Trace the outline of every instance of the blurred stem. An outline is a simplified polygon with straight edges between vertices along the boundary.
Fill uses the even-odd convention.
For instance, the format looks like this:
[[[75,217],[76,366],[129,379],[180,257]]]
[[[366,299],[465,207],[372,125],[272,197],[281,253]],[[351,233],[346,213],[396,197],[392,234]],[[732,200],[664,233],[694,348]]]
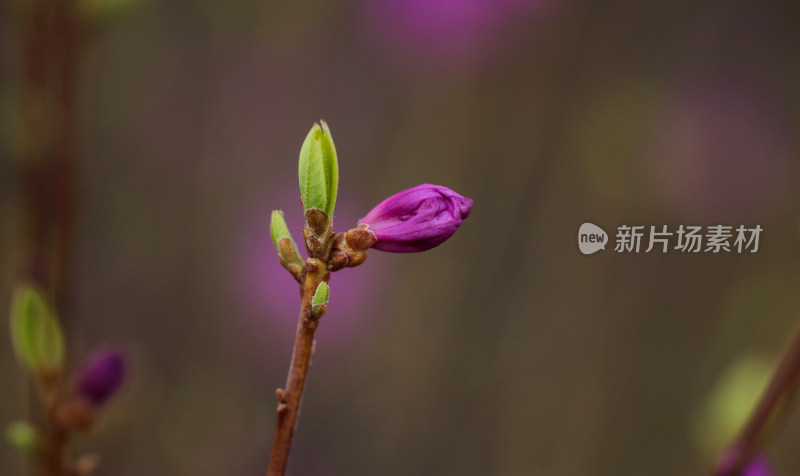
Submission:
[[[40,454],[40,462],[41,470],[48,476],[72,476],[68,468],[67,445],[69,437],[69,432],[59,424],[56,415],[57,406],[60,399],[62,376],[60,372],[40,374],[39,383],[39,390],[41,405],[44,411],[44,435],[45,439],[44,446]]]
[[[62,315],[71,317],[68,299],[70,295],[69,278],[72,259],[76,194],[75,186],[77,167],[77,127],[79,120],[77,108],[77,90],[78,70],[82,40],[75,10],[75,1],[58,1],[59,8],[57,24],[56,42],[60,47],[57,57],[60,79],[57,92],[55,146],[53,154],[53,163],[55,179],[53,192],[55,196],[53,218],[54,235],[53,254],[53,290],[57,305]]]
[[[69,267],[72,260],[72,247],[77,146],[76,133],[77,120],[76,91],[77,74],[82,42],[75,10],[75,2],[71,0],[29,0],[19,5],[22,17],[23,77],[21,92],[22,131],[20,135],[19,154],[20,174],[23,179],[27,250],[24,273],[25,277],[53,293],[58,314],[63,321],[68,314],[67,304]]]
[[[77,152],[77,76],[82,44],[81,30],[74,0],[27,0],[17,3],[22,34],[21,129],[19,136],[19,173],[22,180],[25,223],[25,239],[24,278],[53,293],[55,307],[63,328],[68,329],[71,320],[68,278],[72,260]],[[67,449],[69,431],[57,422],[55,406],[60,394],[61,376],[40,376],[38,405],[32,405],[33,419],[40,421],[44,430],[45,448],[36,456],[38,471],[48,476],[64,476],[75,474],[69,468]]]
[[[305,383],[309,368],[314,345],[314,335],[319,323],[317,319],[312,319],[312,299],[319,283],[329,279],[329,273],[325,264],[317,259],[309,258],[305,265],[305,276],[301,290],[301,308],[295,342],[286,385],[284,389],[276,389],[276,395],[278,399],[276,429],[267,476],[283,476],[287,468],[292,441],[298,418]]]
[[[730,459],[718,469],[716,476],[735,476],[740,474],[743,469],[769,441],[786,416],[792,399],[798,387],[800,380],[800,325],[798,325],[791,340],[776,369],[767,388],[761,397],[757,405],[740,434],[728,447],[722,459]]]

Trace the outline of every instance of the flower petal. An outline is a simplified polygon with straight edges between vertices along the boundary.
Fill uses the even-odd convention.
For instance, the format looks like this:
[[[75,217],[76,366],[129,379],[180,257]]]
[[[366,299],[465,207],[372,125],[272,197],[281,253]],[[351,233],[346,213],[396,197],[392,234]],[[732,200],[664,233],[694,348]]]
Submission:
[[[368,225],[369,229],[376,235],[377,241],[373,248],[384,251],[395,252],[415,252],[424,251],[440,244],[452,236],[461,224],[462,220],[468,217],[473,203],[471,199],[464,197],[445,187],[428,184],[423,184],[400,192],[384,200],[369,212],[359,223]]]

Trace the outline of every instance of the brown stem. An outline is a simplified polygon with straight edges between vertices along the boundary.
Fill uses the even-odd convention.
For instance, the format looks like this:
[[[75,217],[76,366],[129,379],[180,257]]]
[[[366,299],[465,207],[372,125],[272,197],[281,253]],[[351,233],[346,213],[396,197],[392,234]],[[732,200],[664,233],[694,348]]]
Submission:
[[[26,227],[24,277],[52,293],[61,325],[68,330],[70,312],[68,281],[71,260],[75,199],[77,115],[76,85],[82,44],[75,0],[31,0],[19,3],[23,54],[21,94],[22,132],[19,136],[19,164],[23,187]],[[44,447],[37,457],[39,469],[46,476],[65,476],[74,474],[69,467],[67,448],[70,431],[56,420],[55,406],[61,395],[60,375],[39,375],[40,408],[32,418],[41,422]]]
[[[66,451],[68,439],[68,433],[59,427],[52,427],[47,435],[48,439],[48,449],[44,459],[45,472],[49,476],[71,476],[67,464],[67,456]]]
[[[56,123],[55,138],[55,147],[53,153],[54,197],[52,222],[53,230],[53,293],[60,313],[63,327],[68,316],[71,318],[69,298],[69,277],[72,259],[76,194],[77,156],[77,126],[78,122],[77,99],[77,88],[78,72],[82,41],[81,32],[76,16],[74,1],[61,1],[54,40],[59,49],[56,53],[59,80],[59,84],[55,86],[57,98],[54,114]]]
[[[25,278],[52,292],[63,325],[69,312],[67,299],[69,268],[72,258],[72,244],[75,201],[75,183],[77,155],[77,116],[76,85],[82,41],[73,0],[54,1],[32,0],[21,5],[24,65],[21,92],[22,132],[19,136],[20,172],[24,189],[24,201],[26,220],[26,256],[24,274]]]
[[[39,468],[42,474],[49,476],[65,476],[69,475],[67,455],[66,451],[69,438],[69,431],[61,425],[56,414],[59,401],[61,400],[63,376],[61,371],[48,371],[40,374],[38,381],[38,390],[40,405],[43,411],[43,446],[39,453]]]
[[[728,448],[722,457],[723,461],[721,466],[717,470],[716,476],[734,476],[739,475],[748,462],[759,452],[774,434],[778,426],[784,419],[789,408],[791,401],[800,381],[800,326],[798,326],[774,373],[768,386],[740,434]]]
[[[21,91],[22,128],[18,148],[20,155],[20,173],[24,181],[24,198],[26,221],[26,242],[28,246],[24,274],[30,279],[44,287],[49,289],[48,248],[48,220],[44,217],[47,206],[47,194],[46,139],[49,135],[49,117],[47,105],[48,23],[45,13],[45,4],[40,0],[33,0],[23,5],[21,12],[23,19],[24,74]]]
[[[278,400],[275,436],[267,476],[283,476],[287,469],[292,440],[296,426],[306,379],[308,372],[314,344],[314,335],[319,323],[319,319],[312,316],[312,298],[320,282],[329,280],[329,273],[325,264],[317,259],[309,258],[305,265],[305,276],[302,287],[301,298],[302,302],[295,342],[286,385],[285,389],[277,389],[276,393]]]

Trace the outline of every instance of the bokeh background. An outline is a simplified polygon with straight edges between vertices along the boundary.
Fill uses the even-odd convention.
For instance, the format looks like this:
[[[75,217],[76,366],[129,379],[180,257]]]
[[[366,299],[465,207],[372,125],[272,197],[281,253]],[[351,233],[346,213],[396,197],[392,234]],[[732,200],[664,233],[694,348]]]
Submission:
[[[800,123],[800,9],[797,2],[518,0],[367,0],[306,2],[143,0],[88,2],[82,7],[98,9],[77,57],[75,122],[77,198],[66,316],[73,367],[96,346],[115,345],[126,350],[132,370],[124,390],[104,416],[102,431],[76,441],[76,449],[97,449],[104,457],[99,475],[257,475],[265,472],[274,425],[275,389],[285,382],[298,306],[293,281],[277,262],[268,233],[269,210],[282,207],[297,237],[301,227],[296,175],[298,149],[314,120],[329,122],[339,154],[341,180],[335,228],[348,229],[376,203],[396,191],[425,182],[445,185],[475,200],[472,215],[452,239],[430,252],[411,255],[371,254],[365,265],[333,274],[330,310],[322,321],[291,463],[295,475],[705,475],[748,398],[758,387],[800,318],[798,127]],[[26,262],[24,158],[16,151],[26,27],[17,4],[2,9],[0,212],[0,309],[7,309],[10,293]],[[600,253],[584,257],[576,247],[577,228],[588,220],[612,232],[620,225],[759,224],[764,231],[756,254]],[[30,411],[31,385],[6,344],[0,348],[0,424],[21,418]],[[800,415],[791,415],[769,453],[779,475],[800,474]],[[0,474],[23,474],[24,460],[2,444]],[[8,342],[7,326],[0,326],[0,342]]]

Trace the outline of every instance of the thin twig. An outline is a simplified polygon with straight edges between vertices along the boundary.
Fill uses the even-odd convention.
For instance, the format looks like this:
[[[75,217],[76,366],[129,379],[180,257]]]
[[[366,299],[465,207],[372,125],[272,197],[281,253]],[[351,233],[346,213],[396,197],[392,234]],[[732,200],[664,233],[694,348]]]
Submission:
[[[23,38],[23,72],[21,92],[22,128],[18,144],[20,174],[22,178],[26,221],[26,261],[23,273],[26,279],[51,292],[63,326],[67,327],[70,264],[72,260],[76,190],[75,184],[77,164],[77,79],[82,47],[81,25],[77,19],[75,1],[65,0],[53,3],[41,0],[31,0],[20,7]]]
[[[740,474],[742,470],[765,445],[774,434],[777,428],[784,420],[790,405],[791,401],[800,381],[800,326],[798,326],[771,379],[769,384],[740,434],[728,448],[722,458],[727,459],[717,470],[716,476],[735,476]]]
[[[43,411],[43,447],[38,450],[39,462],[39,468],[48,476],[63,476],[68,475],[67,445],[69,440],[69,431],[59,423],[56,414],[58,404],[61,399],[63,376],[60,370],[41,373],[38,377],[38,391],[40,405]]]
[[[312,315],[312,299],[318,285],[330,277],[325,264],[318,260],[311,258],[305,264],[305,276],[302,288],[302,302],[295,342],[285,389],[277,389],[276,394],[278,400],[276,424],[276,429],[267,476],[283,476],[287,469],[292,440],[297,423],[303,392],[313,350],[314,335],[319,323]]]
[[[26,255],[23,276],[53,294],[55,307],[63,328],[68,328],[70,323],[69,278],[73,245],[77,148],[77,79],[82,46],[81,31],[74,0],[58,1],[33,0],[20,3],[23,66],[21,107],[23,121],[19,147],[20,174],[23,182],[26,223]],[[32,417],[42,423],[43,448],[36,454],[39,470],[48,476],[73,476],[67,453],[70,431],[56,420],[56,406],[61,396],[61,375],[39,375],[40,410]]]

